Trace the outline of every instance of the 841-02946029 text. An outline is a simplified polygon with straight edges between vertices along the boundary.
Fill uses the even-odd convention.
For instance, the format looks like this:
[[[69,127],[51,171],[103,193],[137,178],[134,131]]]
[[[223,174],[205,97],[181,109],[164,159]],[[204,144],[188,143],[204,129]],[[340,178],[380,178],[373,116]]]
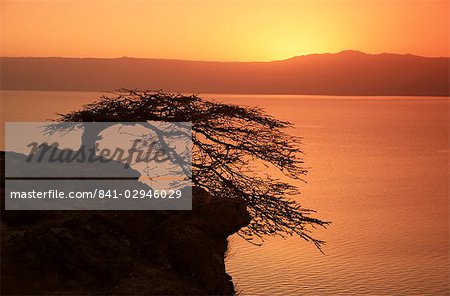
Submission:
[[[64,198],[73,199],[93,199],[97,198],[102,199],[118,199],[116,198],[143,199],[145,198],[150,199],[177,199],[181,198],[182,194],[181,190],[168,190],[164,189],[158,190],[146,190],[128,189],[124,190],[110,189],[96,189],[92,191],[71,191],[67,193],[63,191],[50,189],[46,191],[38,191],[34,190],[30,191],[14,191],[10,192],[10,198],[13,199],[33,198],[42,199],[66,199]]]

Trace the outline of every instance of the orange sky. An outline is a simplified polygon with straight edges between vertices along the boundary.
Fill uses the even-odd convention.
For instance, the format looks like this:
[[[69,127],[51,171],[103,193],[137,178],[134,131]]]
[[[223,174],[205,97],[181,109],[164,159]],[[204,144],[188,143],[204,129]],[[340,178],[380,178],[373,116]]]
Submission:
[[[449,1],[317,1],[176,1],[90,1],[86,0],[72,1],[6,1],[1,2],[1,56],[53,56],[76,57],[117,57],[124,56],[187,59],[194,60],[252,61],[277,60],[303,54],[333,52],[350,49],[373,53],[387,52],[416,54],[426,56],[449,56]]]

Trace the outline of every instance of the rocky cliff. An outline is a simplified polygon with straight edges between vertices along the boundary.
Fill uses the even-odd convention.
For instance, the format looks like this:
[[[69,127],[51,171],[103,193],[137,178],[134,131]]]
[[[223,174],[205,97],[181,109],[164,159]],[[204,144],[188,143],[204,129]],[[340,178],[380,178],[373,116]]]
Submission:
[[[231,278],[225,271],[224,257],[227,247],[227,237],[249,223],[250,218],[244,204],[238,200],[213,198],[201,188],[193,188],[193,211],[4,211],[4,156],[2,152],[1,267],[1,295],[12,294],[18,295],[35,294],[55,295],[60,294],[124,294],[155,295],[193,294],[198,295],[213,294],[218,295],[231,294],[235,292]]]

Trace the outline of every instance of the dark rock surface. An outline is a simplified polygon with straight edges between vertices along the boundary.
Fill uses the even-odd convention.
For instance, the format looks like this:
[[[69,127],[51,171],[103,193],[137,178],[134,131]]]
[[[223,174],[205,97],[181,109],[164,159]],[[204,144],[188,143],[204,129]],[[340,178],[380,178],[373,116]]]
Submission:
[[[199,188],[193,188],[193,211],[4,211],[4,161],[2,152],[1,225],[1,295],[36,295],[99,294],[114,295],[121,294],[144,295],[231,294],[235,292],[231,278],[225,271],[224,256],[227,246],[227,237],[248,224],[250,217],[243,203],[237,200],[212,198],[207,192]]]

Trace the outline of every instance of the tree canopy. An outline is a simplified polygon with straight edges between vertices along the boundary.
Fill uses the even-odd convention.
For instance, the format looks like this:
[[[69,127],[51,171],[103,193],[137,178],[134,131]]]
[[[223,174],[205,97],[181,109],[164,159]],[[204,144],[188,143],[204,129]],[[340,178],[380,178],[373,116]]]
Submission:
[[[290,135],[285,131],[293,124],[273,118],[258,107],[241,106],[205,100],[196,95],[187,95],[167,93],[160,91],[134,90],[123,89],[102,96],[98,101],[84,106],[79,110],[64,114],[59,114],[58,122],[143,122],[148,121],[191,122],[193,147],[192,156],[192,181],[194,185],[205,189],[213,196],[240,199],[244,201],[252,217],[251,223],[238,234],[253,243],[263,240],[265,235],[297,235],[321,248],[323,241],[313,237],[311,231],[318,226],[326,227],[329,223],[312,216],[314,211],[304,208],[294,198],[300,194],[296,181],[302,181],[307,171],[302,157],[301,138]],[[275,171],[279,172],[282,177],[276,177]]]

